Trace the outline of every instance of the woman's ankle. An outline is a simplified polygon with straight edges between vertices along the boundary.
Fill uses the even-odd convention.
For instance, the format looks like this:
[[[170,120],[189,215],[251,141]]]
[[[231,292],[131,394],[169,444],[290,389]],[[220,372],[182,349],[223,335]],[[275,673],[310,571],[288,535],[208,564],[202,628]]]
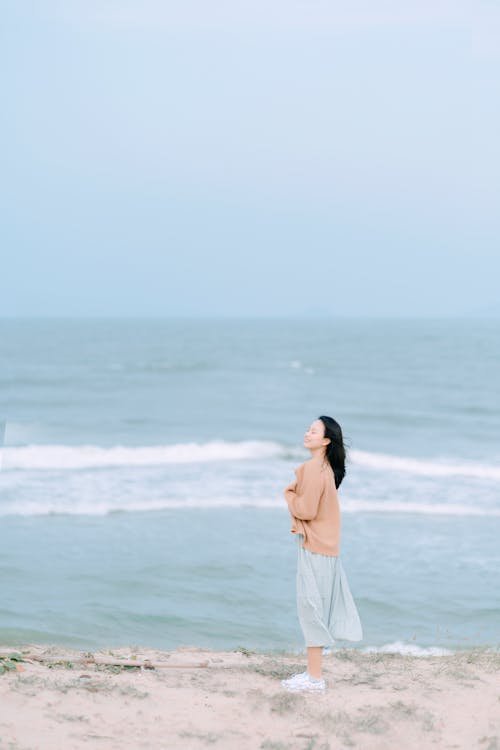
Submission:
[[[320,674],[315,674],[311,673],[308,669],[308,675],[309,677],[315,679],[320,680],[322,679],[322,675]]]

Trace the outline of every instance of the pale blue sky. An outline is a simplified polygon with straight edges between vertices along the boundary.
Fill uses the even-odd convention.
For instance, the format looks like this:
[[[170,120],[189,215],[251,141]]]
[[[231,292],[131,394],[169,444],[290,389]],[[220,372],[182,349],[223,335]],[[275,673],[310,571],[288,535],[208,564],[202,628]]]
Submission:
[[[324,314],[385,316],[500,315],[499,287],[500,263],[500,7],[497,2],[327,2],[319,1],[181,2],[97,0],[28,2],[9,0],[3,3],[0,43],[3,114],[0,129],[5,150],[1,174],[3,281],[0,316],[51,315],[189,315],[272,316]]]

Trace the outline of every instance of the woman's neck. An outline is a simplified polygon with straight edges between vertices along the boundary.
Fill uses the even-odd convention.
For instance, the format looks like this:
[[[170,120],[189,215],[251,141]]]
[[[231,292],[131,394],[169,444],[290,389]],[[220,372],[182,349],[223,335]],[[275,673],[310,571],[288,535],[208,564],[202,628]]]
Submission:
[[[321,448],[313,449],[309,449],[311,454],[311,459],[321,464],[325,463],[326,459],[326,452],[324,448],[320,447]]]

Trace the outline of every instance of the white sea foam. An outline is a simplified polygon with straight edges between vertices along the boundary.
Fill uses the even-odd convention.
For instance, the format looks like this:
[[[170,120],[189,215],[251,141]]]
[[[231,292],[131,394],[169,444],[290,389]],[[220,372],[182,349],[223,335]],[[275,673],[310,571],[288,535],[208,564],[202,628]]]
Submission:
[[[7,447],[3,449],[3,469],[76,469],[97,467],[154,466],[169,464],[226,461],[249,459],[261,459],[285,455],[285,448],[278,443],[271,441],[250,441],[232,442],[220,440],[214,440],[206,443],[183,443],[168,445],[146,446],[123,446],[103,447],[92,445],[41,445],[33,444],[17,447]]]
[[[395,641],[395,642],[378,647],[366,647],[359,649],[362,653],[396,653],[406,655],[421,657],[449,655],[454,654],[453,650],[435,646],[427,647],[422,647],[415,644],[410,644],[399,641]]]
[[[351,450],[350,455],[353,464],[380,471],[400,472],[408,474],[438,477],[462,476],[483,479],[500,480],[500,466],[469,461],[429,460],[404,457],[388,454]]]
[[[126,500],[104,501],[89,499],[76,500],[70,496],[67,500],[48,499],[44,500],[20,500],[5,502],[0,505],[0,516],[11,515],[34,516],[58,514],[103,516],[118,512],[144,512],[174,509],[207,509],[216,508],[239,509],[245,508],[266,509],[277,509],[288,513],[286,505],[280,497],[245,498],[232,496],[218,495],[214,497],[192,498],[161,498],[153,500],[140,500],[136,499]],[[463,516],[500,517],[500,508],[489,508],[452,504],[441,504],[437,505],[399,502],[374,502],[348,499],[341,502],[342,512],[353,514],[367,512],[379,514],[390,513]]]
[[[384,502],[365,500],[345,499],[341,504],[341,511],[351,513],[367,512],[384,513],[414,513],[432,515],[475,516],[483,516],[500,517],[500,508],[479,506],[472,504],[442,503],[434,503],[395,501],[382,501]]]
[[[297,463],[307,459],[308,455],[297,449],[291,449],[276,441],[238,441],[213,440],[203,443],[196,442],[146,446],[117,446],[33,444],[15,447],[7,446],[1,451],[4,471],[12,470],[75,469],[99,467],[154,466],[208,462],[296,457]],[[433,477],[468,477],[486,480],[500,480],[500,465],[461,460],[457,461],[420,459],[381,453],[353,450],[349,453],[352,465],[376,471]]]
[[[360,648],[346,646],[342,640],[334,644],[333,649],[328,649],[323,653],[329,653],[336,652],[341,648],[346,651],[358,652],[368,654],[372,653],[383,654],[398,654],[419,657],[447,656],[462,652],[460,649],[452,649],[436,646],[430,646],[426,647],[415,644],[409,644],[402,641],[397,641],[381,646],[368,646]],[[302,655],[306,653],[306,648],[302,647],[300,648],[291,650],[291,654]],[[496,647],[484,648],[484,652],[493,653],[500,653]]]
[[[200,500],[178,499],[164,499],[145,501],[112,502],[92,501],[67,502],[46,500],[42,501],[20,501],[0,505],[0,515],[19,515],[23,516],[63,514],[74,515],[93,515],[102,516],[118,512],[141,512],[176,509],[225,508],[241,508],[245,507],[264,508],[274,508],[278,507],[277,501],[273,499],[252,500],[247,502],[243,500],[230,497],[217,497]]]

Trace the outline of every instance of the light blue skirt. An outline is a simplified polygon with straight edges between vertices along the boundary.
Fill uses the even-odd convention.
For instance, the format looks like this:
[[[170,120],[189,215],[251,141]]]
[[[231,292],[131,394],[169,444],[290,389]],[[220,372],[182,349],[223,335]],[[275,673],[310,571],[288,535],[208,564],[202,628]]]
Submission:
[[[352,596],[340,556],[331,556],[314,553],[302,547],[304,538],[303,534],[295,533],[298,546],[298,557],[296,583],[298,617],[305,641],[306,646],[331,646],[335,639],[354,641],[362,640],[363,636],[361,623],[356,605]]]

